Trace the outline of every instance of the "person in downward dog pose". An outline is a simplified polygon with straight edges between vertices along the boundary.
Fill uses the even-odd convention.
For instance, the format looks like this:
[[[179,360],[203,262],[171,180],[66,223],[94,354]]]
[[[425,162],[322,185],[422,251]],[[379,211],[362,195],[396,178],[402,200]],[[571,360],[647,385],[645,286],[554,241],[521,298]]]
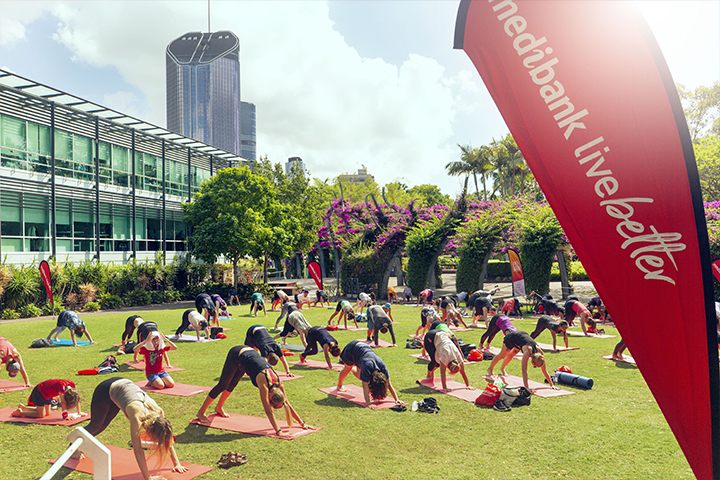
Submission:
[[[93,344],[95,343],[92,338],[84,323],[74,311],[70,310],[64,310],[58,317],[56,326],[45,339],[50,342],[57,341],[60,333],[67,328],[70,330],[72,343],[76,347],[78,347],[76,337],[81,338],[83,334],[87,335],[89,341]],[[51,338],[54,334],[54,338],[52,341]]]
[[[332,325],[332,321],[335,316],[340,315],[338,319],[338,326],[340,325],[340,321],[344,319],[345,329],[347,329],[347,320],[348,318],[352,319],[354,323],[356,328],[358,328],[358,325],[355,316],[354,310],[350,303],[346,300],[341,300],[337,305],[335,313],[331,316],[328,322],[328,325]]]
[[[392,340],[392,346],[396,347],[396,340],[391,318],[387,314],[386,306],[373,305],[368,308],[367,319],[367,326],[368,328],[366,341],[370,342],[372,336],[376,346],[379,346],[379,333],[385,333],[390,332]]]
[[[553,350],[557,352],[556,341],[556,334],[562,334],[565,343],[565,347],[568,348],[568,336],[567,334],[568,322],[564,320],[560,321],[554,321],[549,315],[543,315],[538,319],[535,330],[531,333],[531,337],[534,339],[538,337],[540,333],[546,329],[550,330],[553,340]]]
[[[588,332],[587,326],[594,327],[595,322],[590,323],[589,320],[592,320],[588,310],[580,301],[575,298],[569,298],[564,306],[565,311],[564,316],[560,316],[568,323],[569,327],[574,325],[574,319],[579,315],[582,332],[587,336],[592,332]],[[597,333],[596,331],[591,333]]]
[[[487,372],[488,376],[492,377],[494,367],[499,361],[504,359],[501,368],[502,375],[507,375],[505,369],[507,365],[520,350],[523,354],[522,359],[522,375],[524,387],[533,392],[535,391],[529,388],[527,367],[529,359],[533,366],[541,368],[546,379],[551,388],[556,389],[551,378],[547,372],[544,356],[544,352],[530,336],[527,332],[520,331],[508,332],[505,337],[502,348],[499,354],[494,357]]]
[[[29,388],[30,385],[29,378],[24,366],[21,355],[15,347],[4,337],[0,336],[0,365],[5,363],[9,377],[13,378],[19,373],[21,374],[24,380],[24,385]]]
[[[164,417],[164,412],[150,396],[128,379],[115,377],[102,381],[96,388],[93,394],[90,411],[91,415],[90,423],[85,427],[86,431],[96,437],[106,429],[110,423],[121,410],[129,421],[131,442],[137,463],[142,475],[145,480],[163,480],[163,476],[151,476],[143,450],[142,436],[146,438],[153,454],[157,454],[160,459],[170,458],[173,464],[172,472],[185,473],[188,469],[180,464],[178,457],[174,448],[174,437],[171,423]],[[82,454],[76,453],[75,458],[81,458]]]
[[[257,349],[262,357],[266,359],[271,366],[276,366],[279,361],[281,361],[287,375],[291,377],[295,376],[289,372],[289,368],[282,349],[272,337],[265,326],[261,325],[254,325],[249,327],[246,334],[245,345],[252,347]]]
[[[376,408],[372,401],[381,401],[385,399],[389,391],[397,404],[407,404],[400,401],[390,381],[389,374],[386,366],[369,345],[361,341],[353,340],[347,344],[341,353],[340,358],[345,366],[339,375],[337,390],[341,392],[346,390],[342,387],[344,380],[351,371],[362,383],[364,398],[368,408]]]
[[[499,313],[493,316],[491,320],[488,328],[481,338],[480,347],[481,349],[485,349],[489,348],[492,341],[497,333],[502,331],[505,336],[511,331],[517,331],[517,328],[512,323],[510,318]]]
[[[174,338],[179,339],[183,332],[190,329],[194,330],[196,334],[197,340],[199,343],[201,340],[200,335],[200,331],[205,331],[205,336],[206,340],[210,339],[210,328],[208,322],[201,314],[194,310],[188,309],[183,314],[181,326],[177,330]],[[142,341],[140,338],[140,326],[138,329],[138,341]],[[156,325],[155,328],[157,330]]]
[[[332,363],[330,359],[330,353],[335,357],[339,356],[341,352],[337,340],[325,329],[319,326],[314,326],[308,331],[307,340],[307,346],[304,352],[300,356],[300,362],[305,363],[308,356],[318,354],[318,342],[322,349],[329,369],[332,369]]]
[[[432,379],[435,370],[440,366],[442,388],[445,392],[452,390],[447,388],[446,370],[450,370],[453,375],[460,372],[465,383],[467,389],[474,389],[470,385],[464,366],[464,358],[456,342],[446,332],[439,330],[430,330],[425,336],[423,341],[425,349],[430,359],[428,366],[427,378]]]
[[[276,373],[265,359],[251,347],[244,345],[240,345],[229,349],[219,382],[209,393],[197,414],[198,420],[202,423],[210,423],[210,419],[205,414],[208,408],[216,398],[220,396],[214,412],[223,417],[231,416],[224,410],[224,404],[235,388],[242,377],[247,374],[253,385],[257,388],[263,408],[273,428],[278,436],[292,436],[289,432],[283,432],[276,419],[273,411],[284,407],[288,428],[292,427],[292,416],[305,430],[314,428],[305,423],[289,403],[282,382]]]

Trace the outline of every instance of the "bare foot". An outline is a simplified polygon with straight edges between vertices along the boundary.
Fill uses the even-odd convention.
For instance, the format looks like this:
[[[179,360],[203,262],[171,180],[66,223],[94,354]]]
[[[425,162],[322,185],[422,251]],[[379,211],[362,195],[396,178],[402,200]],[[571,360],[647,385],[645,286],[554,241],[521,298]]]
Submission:
[[[210,419],[204,414],[199,412],[198,411],[197,418],[201,423],[211,423]]]
[[[228,418],[231,416],[223,409],[225,408],[217,408],[216,407],[215,412],[219,415],[223,417]]]
[[[22,410],[19,408],[18,408],[12,412],[10,416],[17,417],[23,416],[22,414]]]

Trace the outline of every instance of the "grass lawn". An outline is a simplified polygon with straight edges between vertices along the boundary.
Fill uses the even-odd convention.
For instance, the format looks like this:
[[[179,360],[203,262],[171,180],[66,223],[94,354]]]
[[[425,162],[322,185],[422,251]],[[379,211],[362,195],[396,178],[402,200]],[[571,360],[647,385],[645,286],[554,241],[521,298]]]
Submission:
[[[404,349],[406,337],[418,327],[420,308],[396,305],[392,310],[399,347],[379,349],[377,353],[387,364],[393,384],[402,400],[409,403],[433,395],[442,410],[436,415],[409,411],[371,410],[321,393],[317,389],[337,385],[337,372],[291,366],[291,370],[306,377],[285,383],[289,399],[306,422],[323,430],[291,441],[228,432],[189,424],[206,395],[185,397],[151,394],[172,422],[177,438],[176,449],[181,460],[214,467],[221,454],[232,450],[248,455],[248,464],[226,470],[216,468],[200,478],[317,479],[538,479],[561,478],[596,479],[667,479],[694,478],[688,464],[641,375],[636,367],[600,358],[611,353],[619,337],[608,339],[570,337],[570,345],[581,349],[546,355],[549,371],[566,364],[576,373],[594,379],[592,391],[565,388],[577,394],[549,399],[533,397],[532,405],[501,413],[431,391],[414,383],[426,374],[426,363],[408,356],[419,351]],[[75,380],[83,399],[82,410],[88,412],[94,387],[108,376],[77,376],[76,371],[97,366],[119,344],[128,312],[83,317],[97,344],[80,348],[64,347],[29,349],[32,340],[46,336],[55,325],[49,320],[0,325],[0,332],[20,350],[32,384],[55,377]],[[47,461],[60,455],[68,445],[66,438],[72,427],[0,423],[0,478],[7,480],[39,478],[49,467]],[[171,363],[186,370],[171,374],[176,382],[214,387],[229,348],[243,342],[248,327],[259,322],[271,328],[279,313],[268,311],[268,317],[250,318],[247,306],[229,308],[236,319],[220,323],[233,329],[226,340],[204,343],[178,342],[178,350],[170,353]],[[225,406],[229,412],[257,416],[264,416],[257,390],[245,376]],[[128,448],[129,422],[120,414],[98,438],[105,444]],[[171,309],[142,312],[143,319],[156,322],[169,337],[180,324],[183,309]],[[481,394],[488,361],[467,366],[468,378]],[[25,403],[30,390],[0,394],[0,408]],[[326,324],[333,310],[315,308],[302,311],[312,325]],[[120,375],[135,381],[144,380],[144,373],[122,365]],[[365,332],[332,332],[343,346]],[[457,333],[465,342],[478,343],[484,330]],[[515,320],[519,330],[533,331],[535,319]],[[64,479],[88,479],[92,476],[63,469]],[[520,376],[520,362],[512,360],[507,372]],[[542,371],[530,368],[530,379],[542,381]],[[537,341],[553,343],[547,329]],[[118,356],[119,362],[130,360],[132,355]],[[345,382],[360,384],[351,374]],[[500,347],[502,333],[492,343]],[[606,327],[606,333],[616,334],[615,328]],[[3,367],[1,378],[8,378]]]

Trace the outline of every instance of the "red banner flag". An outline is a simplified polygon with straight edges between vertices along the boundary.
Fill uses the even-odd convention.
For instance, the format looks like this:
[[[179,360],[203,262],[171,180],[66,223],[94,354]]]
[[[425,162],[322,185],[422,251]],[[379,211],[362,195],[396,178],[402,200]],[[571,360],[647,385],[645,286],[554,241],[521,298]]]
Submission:
[[[510,263],[512,276],[513,288],[513,292],[514,296],[522,296],[526,295],[523,270],[518,254],[512,250],[508,250],[508,256]]]
[[[712,263],[712,270],[714,275],[716,279],[720,282],[720,260],[717,260]]]
[[[323,284],[322,277],[321,268],[318,262],[312,261],[307,264],[307,267],[319,290],[323,290]]]
[[[616,324],[696,476],[700,479],[720,478],[720,394],[718,356],[707,231],[692,146],[677,91],[655,39],[635,5],[631,2],[585,1],[462,0],[458,12],[454,47],[464,49],[475,65],[566,234]],[[661,297],[663,304],[662,326],[658,327],[656,318],[640,314],[636,302]],[[667,361],[669,331],[673,339],[673,361]]]
[[[52,311],[54,312],[54,302],[52,294],[51,285],[51,277],[50,272],[49,265],[47,261],[44,260],[40,262],[39,267],[40,274],[48,296],[51,306]]]

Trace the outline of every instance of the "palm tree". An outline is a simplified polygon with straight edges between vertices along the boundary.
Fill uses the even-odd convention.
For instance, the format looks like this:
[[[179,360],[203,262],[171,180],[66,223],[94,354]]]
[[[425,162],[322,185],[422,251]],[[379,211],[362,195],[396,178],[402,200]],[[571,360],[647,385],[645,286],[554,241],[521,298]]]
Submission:
[[[448,171],[448,174],[452,176],[465,176],[466,180],[472,174],[476,189],[476,197],[480,198],[477,177],[479,174],[482,180],[484,191],[484,199],[487,200],[486,174],[491,170],[492,166],[490,162],[491,157],[489,148],[484,146],[480,148],[473,148],[470,146],[464,146],[457,144],[461,151],[460,160],[447,163],[445,167]]]
[[[491,161],[494,168],[494,178],[499,185],[500,189],[500,196],[510,195],[514,197],[515,193],[516,181],[523,190],[527,177],[531,174],[522,154],[519,149],[512,136],[509,134],[499,140],[493,139],[491,146],[492,156]]]

